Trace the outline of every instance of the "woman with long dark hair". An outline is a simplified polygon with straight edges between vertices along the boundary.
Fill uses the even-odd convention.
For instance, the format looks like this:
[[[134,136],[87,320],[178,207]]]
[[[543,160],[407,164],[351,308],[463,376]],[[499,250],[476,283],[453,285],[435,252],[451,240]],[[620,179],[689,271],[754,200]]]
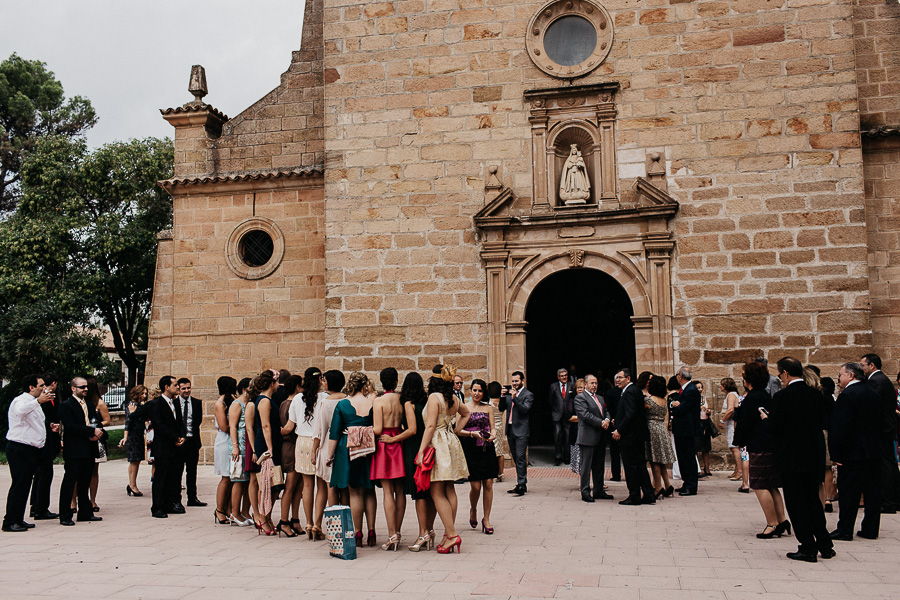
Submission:
[[[313,459],[314,436],[317,429],[316,417],[318,402],[328,395],[321,391],[323,377],[319,368],[311,367],[304,372],[302,391],[294,396],[288,416],[288,421],[282,429],[282,435],[296,433],[296,447],[294,461],[294,466],[301,489],[301,495],[307,523],[305,531],[309,539],[321,539],[321,525],[327,498],[327,487],[324,481],[316,477],[316,468]],[[315,489],[318,480],[318,490]]]
[[[251,498],[256,497],[257,504],[253,517],[258,532],[267,535],[276,535],[275,527],[270,517],[273,505],[271,491],[272,455],[273,451],[271,429],[272,395],[279,384],[272,371],[266,370],[254,378],[248,391],[248,397],[256,409],[247,413],[247,429],[253,451],[250,471],[257,474],[250,477],[249,491]]]
[[[231,483],[231,509],[228,519],[233,526],[250,526],[255,523],[251,515],[258,513],[255,495],[251,498],[248,492],[248,482],[253,474],[248,468],[252,462],[253,448],[249,440],[248,427],[248,418],[252,421],[255,405],[249,401],[247,392],[251,382],[251,378],[243,378],[236,386],[237,396],[231,404],[228,411],[228,419],[230,440],[231,460],[237,462],[236,468],[231,470],[229,476]]]
[[[94,427],[103,429],[111,424],[111,419],[108,407],[103,398],[96,378],[91,376],[87,378],[88,387],[86,399],[87,404],[94,407],[96,416]],[[99,462],[107,462],[108,450],[108,433],[104,430],[103,437],[98,441],[99,455],[95,460],[90,485],[90,499],[94,513],[101,509],[97,504],[96,500],[99,484]]]
[[[498,463],[493,441],[496,436],[495,414],[496,410],[489,402],[486,395],[487,384],[481,379],[475,379],[470,384],[471,398],[466,405],[470,413],[464,428],[457,429],[469,473],[470,490],[469,494],[470,506],[469,524],[473,529],[478,526],[477,511],[479,499],[483,495],[483,517],[480,523],[483,534],[494,534],[494,529],[491,523],[491,514],[493,499],[493,483],[498,474]]]
[[[767,524],[763,531],[757,534],[757,538],[764,539],[781,536],[785,533],[790,534],[792,525],[785,518],[785,510],[784,501],[780,491],[781,479],[775,463],[775,442],[771,428],[770,420],[761,418],[763,414],[768,414],[771,398],[766,390],[769,380],[769,374],[765,365],[759,362],[753,361],[745,364],[743,368],[744,386],[749,390],[742,402],[736,425],[735,444],[746,448],[749,453],[749,486],[755,493],[766,518]]]
[[[298,375],[289,375],[282,384],[286,392],[286,396],[278,406],[279,416],[279,433],[282,440],[281,455],[281,463],[283,470],[285,485],[281,498],[281,518],[277,526],[279,535],[283,534],[288,537],[295,537],[305,532],[300,525],[299,514],[299,508],[302,496],[302,482],[295,468],[296,441],[297,437],[293,427],[287,428],[290,421],[289,414],[294,401],[302,404],[302,391],[303,378]]]
[[[438,553],[447,554],[461,549],[461,538],[456,534],[455,523],[457,498],[454,487],[454,481],[468,478],[469,474],[462,448],[452,426],[452,420],[459,415],[456,429],[464,429],[469,417],[469,409],[454,398],[452,383],[457,369],[444,364],[440,377],[432,377],[429,383],[429,388],[435,390],[429,394],[425,415],[425,430],[416,460],[416,464],[421,464],[425,451],[429,447],[434,447],[434,466],[431,472],[430,493],[445,530],[443,541],[437,546]]]
[[[228,412],[237,390],[237,382],[233,377],[227,376],[217,378],[218,397],[214,404],[214,423],[216,434],[214,449],[214,471],[220,478],[216,493],[216,507],[214,511],[214,523],[229,524],[231,480],[230,476],[231,454],[230,427],[228,421]]]
[[[129,400],[125,407],[125,415],[124,434],[119,446],[126,448],[127,455],[129,484],[125,487],[128,496],[140,497],[144,495],[137,486],[137,480],[140,464],[145,459],[146,445],[145,437],[146,425],[146,418],[144,406],[148,400],[149,392],[144,385],[135,385],[128,393]]]

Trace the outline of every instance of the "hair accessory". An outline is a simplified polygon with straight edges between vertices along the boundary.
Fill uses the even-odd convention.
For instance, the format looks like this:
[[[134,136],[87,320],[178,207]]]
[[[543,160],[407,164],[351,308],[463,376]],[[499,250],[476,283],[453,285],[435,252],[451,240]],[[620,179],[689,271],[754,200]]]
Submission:
[[[442,369],[440,375],[442,380],[446,382],[451,382],[456,375],[457,370],[455,366],[445,364]]]

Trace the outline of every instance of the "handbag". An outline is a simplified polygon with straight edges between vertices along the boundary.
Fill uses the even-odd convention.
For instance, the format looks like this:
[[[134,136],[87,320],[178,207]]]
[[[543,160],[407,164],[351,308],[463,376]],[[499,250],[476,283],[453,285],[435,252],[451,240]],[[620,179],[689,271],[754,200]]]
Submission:
[[[710,437],[714,438],[720,436],[720,431],[718,427],[711,418],[705,420],[706,424],[705,426],[707,431],[706,432]]]
[[[334,557],[346,560],[356,559],[357,555],[355,534],[350,507],[343,505],[334,505],[324,508],[323,528],[329,547],[329,554]]]
[[[429,490],[431,481],[431,471],[433,470],[435,461],[435,452],[433,446],[430,446],[424,451],[421,463],[417,467],[414,476],[417,491],[422,492]]]
[[[236,457],[232,457],[230,463],[230,468],[229,475],[230,479],[235,480],[242,479],[244,475],[243,462],[240,456]]]
[[[272,468],[271,485],[273,487],[284,486],[284,478],[282,466],[273,464]]]
[[[374,430],[372,426],[352,426],[347,428],[347,445],[349,456],[351,461],[375,452]]]

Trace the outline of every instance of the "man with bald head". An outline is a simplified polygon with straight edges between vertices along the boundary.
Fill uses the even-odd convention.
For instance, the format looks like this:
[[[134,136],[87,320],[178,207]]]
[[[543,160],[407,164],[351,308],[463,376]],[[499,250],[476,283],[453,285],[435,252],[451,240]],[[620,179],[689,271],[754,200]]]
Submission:
[[[85,402],[88,386],[85,378],[77,377],[71,381],[71,396],[60,405],[59,414],[63,430],[64,475],[60,490],[59,512],[60,524],[67,526],[75,526],[71,505],[74,490],[77,497],[77,521],[100,521],[103,517],[95,516],[89,496],[89,487],[95,460],[98,454],[98,442],[104,431],[91,425],[95,416],[95,409]]]

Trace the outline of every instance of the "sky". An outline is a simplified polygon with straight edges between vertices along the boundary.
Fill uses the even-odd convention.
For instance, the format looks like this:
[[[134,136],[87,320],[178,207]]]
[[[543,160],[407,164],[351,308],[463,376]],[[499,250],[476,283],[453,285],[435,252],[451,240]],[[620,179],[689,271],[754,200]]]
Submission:
[[[235,116],[278,85],[280,74],[289,67],[292,50],[299,49],[304,0],[0,0],[0,62],[14,52],[23,58],[42,60],[61,82],[67,96],[80,95],[89,98],[97,112],[99,123],[86,134],[92,148],[112,141],[151,136],[173,136],[173,128],[162,119],[158,109],[178,106],[194,98],[187,91],[191,65],[198,64],[205,66],[209,93],[204,100],[230,116]]]

